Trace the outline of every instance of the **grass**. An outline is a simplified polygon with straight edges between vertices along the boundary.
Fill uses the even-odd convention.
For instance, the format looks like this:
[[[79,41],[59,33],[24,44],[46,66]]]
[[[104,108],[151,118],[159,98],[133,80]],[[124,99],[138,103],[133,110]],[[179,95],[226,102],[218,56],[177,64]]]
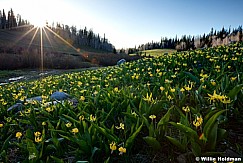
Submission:
[[[154,49],[152,50],[146,50],[139,52],[138,51],[139,55],[141,52],[141,56],[145,56],[146,53],[146,56],[158,57],[163,55],[166,54],[171,54],[177,51],[173,49]],[[135,54],[129,54],[132,55],[137,55]]]

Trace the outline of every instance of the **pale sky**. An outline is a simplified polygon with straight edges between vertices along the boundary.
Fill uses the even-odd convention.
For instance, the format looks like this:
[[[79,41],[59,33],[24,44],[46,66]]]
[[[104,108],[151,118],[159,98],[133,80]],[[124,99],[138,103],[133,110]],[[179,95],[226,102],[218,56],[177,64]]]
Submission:
[[[153,41],[160,41],[161,37],[175,38],[176,34],[179,38],[183,35],[199,35],[205,33],[209,33],[212,27],[217,30],[221,30],[223,26],[228,29],[230,25],[233,28],[238,28],[238,26],[243,24],[243,0],[0,0],[0,10],[5,9],[5,12],[9,11],[11,7],[15,13],[15,15],[20,14],[23,18],[28,20],[32,23],[37,24],[43,23],[47,20],[50,22],[59,22],[70,26],[74,25],[78,29],[86,27],[89,29],[92,28],[95,33],[101,36],[105,33],[108,39],[117,49],[133,47],[137,45]]]

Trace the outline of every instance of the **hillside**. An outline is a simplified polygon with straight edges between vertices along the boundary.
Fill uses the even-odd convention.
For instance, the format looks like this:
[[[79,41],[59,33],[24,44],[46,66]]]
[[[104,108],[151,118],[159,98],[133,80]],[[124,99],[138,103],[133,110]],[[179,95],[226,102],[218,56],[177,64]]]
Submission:
[[[132,54],[129,55],[135,55],[139,54],[141,56],[145,56],[150,57],[148,56],[153,57],[158,57],[165,54],[171,54],[177,51],[173,49],[155,49],[151,50],[144,50],[140,52]]]
[[[124,54],[112,54],[112,53],[86,46],[81,46],[77,48],[72,45],[74,41],[70,40],[67,40],[61,37],[56,33],[49,28],[45,26],[42,30],[35,28],[28,27],[24,28],[19,28],[8,30],[0,30],[0,69],[7,69],[30,68],[38,68],[41,64],[41,51],[43,54],[44,68],[81,68],[86,67],[101,66],[114,65],[119,59],[124,58],[128,60],[134,59],[138,57],[130,57]],[[41,44],[43,45],[43,49],[41,49]]]

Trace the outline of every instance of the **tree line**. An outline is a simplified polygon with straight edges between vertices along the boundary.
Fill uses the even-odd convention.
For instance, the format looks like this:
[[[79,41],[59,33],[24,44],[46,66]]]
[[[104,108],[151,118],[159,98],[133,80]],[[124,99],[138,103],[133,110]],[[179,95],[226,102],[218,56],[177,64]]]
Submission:
[[[92,49],[96,49],[111,52],[116,52],[116,51],[115,47],[111,44],[105,36],[105,33],[103,37],[102,38],[99,34],[95,34],[92,29],[87,30],[87,26],[83,29],[77,29],[76,26],[70,26],[58,23],[55,25],[54,21],[50,26],[47,21],[45,25],[51,29],[51,30],[55,32],[72,45],[78,47],[82,48],[83,47],[87,47]],[[15,15],[12,9],[11,10],[7,12],[7,17],[3,8],[2,12],[0,9],[0,29],[8,29],[23,30],[26,24],[27,25],[28,25],[26,29],[27,30],[34,27],[29,21],[22,19],[20,14]],[[22,28],[17,28],[20,27]]]
[[[241,24],[238,28],[233,28],[232,30],[230,26],[227,30],[223,27],[221,30],[217,31],[212,28],[211,27],[211,31],[207,34],[199,35],[198,36],[184,35],[179,39],[178,37],[172,38],[162,37],[160,41],[158,42],[154,42],[154,41],[139,45],[138,47],[126,49],[127,54],[137,53],[140,51],[146,50],[159,49],[175,49],[179,51],[190,50],[201,48],[213,47],[221,45],[225,45],[229,44],[233,42],[238,42],[243,41],[242,32],[242,28]]]
[[[88,30],[86,26],[84,29],[77,29],[76,26],[70,26],[58,23],[57,22],[55,26],[53,22],[51,26],[47,23],[47,27],[49,27],[53,31],[59,35],[71,44],[75,46],[76,47],[88,47],[94,49],[105,50],[103,51],[113,52],[115,48],[108,40],[105,36],[105,33],[103,37],[102,38],[99,34],[95,34],[92,29],[90,29]]]
[[[9,9],[11,10],[7,12],[7,16],[6,17],[5,11],[3,8],[2,12],[0,9],[0,29],[12,29],[12,28],[31,24],[26,20],[22,19],[20,14],[16,14],[18,15],[16,17],[12,9]]]

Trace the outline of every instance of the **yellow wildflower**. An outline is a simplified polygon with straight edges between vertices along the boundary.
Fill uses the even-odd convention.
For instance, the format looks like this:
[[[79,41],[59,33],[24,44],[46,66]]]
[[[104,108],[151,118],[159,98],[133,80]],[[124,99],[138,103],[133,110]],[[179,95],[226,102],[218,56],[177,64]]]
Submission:
[[[42,126],[45,126],[46,124],[46,122],[42,122]]]
[[[120,153],[119,154],[119,155],[123,155],[121,154],[126,153],[126,148],[122,147],[121,147],[118,149]]]
[[[84,101],[85,99],[84,95],[83,97],[82,95],[80,98],[81,101]]]
[[[176,78],[176,75],[173,75],[170,77],[175,78]]]
[[[174,93],[172,92],[175,92],[175,89],[171,88],[170,91],[170,92]]]
[[[169,101],[173,99],[169,94],[167,97]]]
[[[137,116],[138,116],[135,111],[133,113],[131,110],[131,114],[136,117]]]
[[[124,124],[122,123],[120,123],[120,126],[115,126],[117,130],[118,129],[123,129],[124,131]]]
[[[190,85],[184,86],[187,91],[190,91],[192,88],[192,84],[189,86]]]
[[[115,87],[114,90],[114,92],[118,92],[119,91],[118,87]]]
[[[116,150],[117,149],[115,141],[114,143],[113,141],[110,145],[110,150],[111,148],[112,152]]]
[[[146,97],[143,98],[144,100],[150,102],[154,102],[154,100],[152,96],[152,92],[149,96],[148,94],[147,92]]]
[[[22,133],[21,132],[17,132],[16,134],[16,138],[20,139],[22,135]]]
[[[209,94],[208,94],[210,102],[211,104],[211,101],[215,102],[215,100],[218,100],[225,104],[230,103],[231,103],[230,99],[226,96],[224,95],[216,94],[216,90],[215,89],[213,95]]]
[[[97,95],[98,93],[98,91],[96,91],[92,94]]]
[[[80,115],[79,118],[80,121],[83,121],[84,119],[84,115]]]
[[[28,109],[24,111],[25,114],[29,114],[31,111],[32,110]]]
[[[198,115],[194,121],[193,120],[193,125],[197,127],[199,127],[203,122],[203,118],[200,116],[199,118]]]
[[[0,123],[0,128],[2,128],[4,126],[3,123]]]
[[[226,104],[233,102],[229,99],[228,100],[226,96],[223,97],[226,97],[219,100],[223,103]]]
[[[78,128],[73,128],[71,132],[75,133],[74,134],[79,132]]]
[[[156,119],[156,116],[154,115],[150,115],[149,118],[153,120],[154,119]]]
[[[180,91],[183,92],[186,90],[183,88],[181,88]]]
[[[41,136],[41,133],[37,131],[38,132],[34,132],[35,137],[37,137]]]
[[[53,108],[49,107],[48,106],[45,110],[48,112],[50,112],[54,110]]]
[[[182,110],[186,112],[190,112],[190,110],[189,106],[185,106],[187,107],[182,107]]]
[[[35,137],[35,142],[39,143],[40,142],[42,141],[42,137],[38,136]]]
[[[213,80],[211,80],[211,83],[214,87],[216,84],[217,83]]]
[[[232,77],[230,78],[232,82],[233,81],[234,81],[238,78],[236,77]]]
[[[65,127],[69,127],[68,128],[72,126],[72,123],[69,122],[65,124],[67,126]]]
[[[160,88],[161,91],[164,91],[165,89],[162,85]]]
[[[95,120],[96,122],[96,117],[91,114],[90,117],[90,121],[94,122]]]

